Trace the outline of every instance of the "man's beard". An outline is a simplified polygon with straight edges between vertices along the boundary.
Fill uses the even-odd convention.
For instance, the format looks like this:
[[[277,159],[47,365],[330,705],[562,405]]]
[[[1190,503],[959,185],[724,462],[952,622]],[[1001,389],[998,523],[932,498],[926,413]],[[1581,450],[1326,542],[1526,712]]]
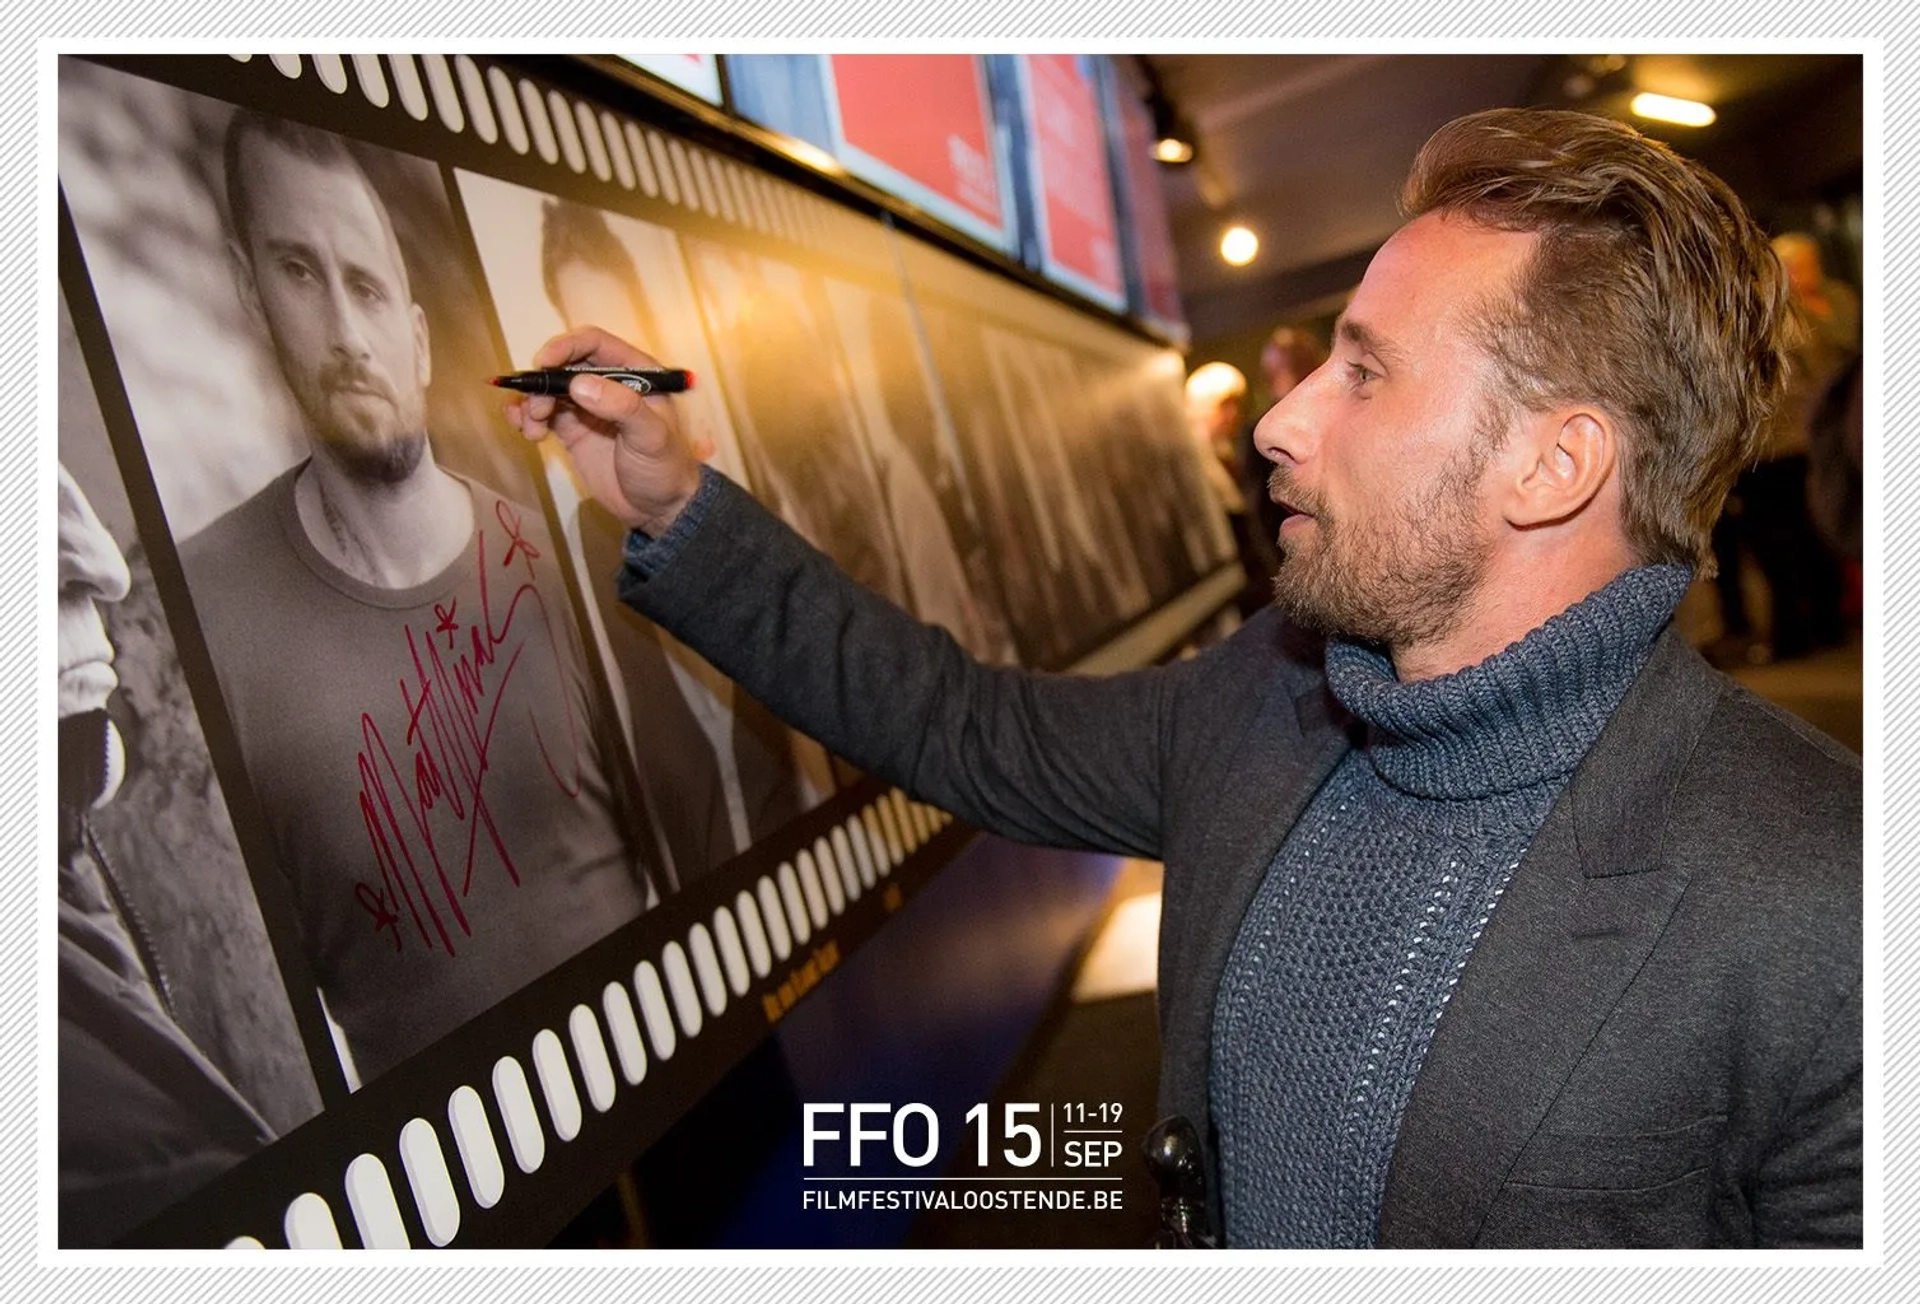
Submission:
[[[323,430],[320,435],[326,444],[330,458],[350,479],[366,485],[387,486],[401,484],[410,478],[421,464],[426,448],[425,430],[385,436],[372,444],[356,439],[340,439],[333,431]]]
[[[1295,622],[1318,633],[1396,648],[1410,647],[1446,636],[1465,618],[1468,599],[1478,590],[1490,562],[1491,544],[1472,517],[1473,491],[1485,462],[1476,449],[1469,449],[1442,470],[1429,491],[1384,526],[1370,530],[1330,516],[1324,504],[1291,482],[1284,467],[1277,467],[1269,480],[1273,494],[1313,515],[1315,539],[1306,548],[1280,543],[1281,562],[1274,578],[1275,601]]]
[[[389,486],[406,482],[421,464],[427,447],[423,398],[416,393],[404,402],[391,384],[353,362],[342,362],[328,368],[315,377],[314,393],[296,392],[311,431],[333,461],[349,478],[370,486]],[[372,414],[357,410],[371,399],[386,407],[388,412]]]

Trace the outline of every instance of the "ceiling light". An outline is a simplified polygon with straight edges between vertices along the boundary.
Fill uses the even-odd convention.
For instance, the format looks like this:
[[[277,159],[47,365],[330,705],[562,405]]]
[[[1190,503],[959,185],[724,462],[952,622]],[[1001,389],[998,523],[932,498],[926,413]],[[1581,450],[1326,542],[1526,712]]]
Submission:
[[[1164,164],[1177,165],[1191,162],[1195,154],[1195,135],[1191,128],[1167,98],[1156,89],[1148,98],[1148,107],[1152,117],[1155,138],[1154,157]]]
[[[1220,245],[1221,255],[1226,262],[1234,266],[1245,266],[1256,257],[1259,246],[1258,237],[1246,227],[1237,225],[1230,228],[1223,234]]]
[[[1638,116],[1652,120],[1693,127],[1703,127],[1715,121],[1716,115],[1712,107],[1704,103],[1647,92],[1643,92],[1634,96],[1630,104],[1631,111]]]

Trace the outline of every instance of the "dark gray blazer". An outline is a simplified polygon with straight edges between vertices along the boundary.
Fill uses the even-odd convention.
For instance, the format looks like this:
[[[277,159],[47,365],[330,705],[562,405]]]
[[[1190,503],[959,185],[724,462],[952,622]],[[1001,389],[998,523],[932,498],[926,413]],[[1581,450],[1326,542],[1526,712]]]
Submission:
[[[1380,1219],[1381,1246],[1848,1245],[1861,1240],[1861,771],[1853,755],[1719,675],[1670,629],[1535,838],[1442,1017],[1404,1116]],[[1207,1089],[1215,992],[1244,911],[1294,820],[1351,743],[1350,724],[1326,690],[1319,649],[1269,612],[1197,659],[1097,680],[980,667],[950,639],[859,588],[734,486],[712,476],[706,511],[679,554],[651,579],[627,569],[621,596],[690,644],[785,718],[857,763],[975,824],[1019,840],[1158,858],[1166,865],[1160,960],[1163,1112],[1187,1115],[1211,1142]]]

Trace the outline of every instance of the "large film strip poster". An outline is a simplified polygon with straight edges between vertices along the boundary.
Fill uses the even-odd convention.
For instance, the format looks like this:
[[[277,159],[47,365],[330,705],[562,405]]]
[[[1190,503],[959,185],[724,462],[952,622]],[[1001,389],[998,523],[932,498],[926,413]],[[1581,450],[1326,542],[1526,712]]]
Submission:
[[[1227,526],[1218,514],[1197,508],[1200,469],[1180,437],[1179,387],[1185,369],[1178,354],[1110,330],[1053,301],[1013,296],[994,275],[934,248],[902,240],[902,262],[943,384],[948,426],[957,432],[981,533],[997,542],[991,554],[1023,662],[1048,668],[1070,667],[1133,622],[1213,575],[1233,553]]]
[[[968,831],[830,757],[610,595],[621,537],[555,458],[516,438],[485,383],[565,325],[598,321],[703,378],[681,409],[703,452],[862,580],[990,659],[1061,668],[1203,578],[1227,556],[1178,426],[1177,379],[1150,348],[707,148],[497,64],[461,57],[64,60],[58,89],[63,317],[61,453],[60,1236],[62,1245],[535,1245],[658,1136],[965,842]]]

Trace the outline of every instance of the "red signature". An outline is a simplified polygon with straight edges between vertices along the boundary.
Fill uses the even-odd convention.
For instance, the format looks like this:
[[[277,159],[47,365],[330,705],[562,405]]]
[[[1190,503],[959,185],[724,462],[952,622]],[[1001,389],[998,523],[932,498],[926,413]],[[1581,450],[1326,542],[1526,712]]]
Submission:
[[[564,682],[568,667],[542,595],[532,580],[539,549],[523,536],[519,510],[503,500],[495,506],[506,544],[496,565],[490,563],[487,530],[476,530],[479,617],[462,625],[455,601],[433,607],[433,622],[405,628],[412,673],[397,682],[407,721],[403,751],[396,757],[372,713],[362,713],[359,806],[380,874],[378,885],[357,880],[354,895],[377,931],[389,933],[396,951],[403,949],[409,930],[427,947],[457,955],[457,939],[473,934],[464,902],[472,887],[477,859],[488,853],[516,887],[521,876],[485,793],[495,728],[523,654],[542,639]],[[555,704],[530,701],[523,707],[544,765],[561,795],[575,799],[582,789],[579,729],[572,701],[560,693],[564,746],[550,747],[537,712]],[[450,857],[439,844],[429,815],[443,805],[466,836]],[[516,561],[524,562],[525,575],[511,591],[496,621],[490,578],[495,571],[505,580]]]

